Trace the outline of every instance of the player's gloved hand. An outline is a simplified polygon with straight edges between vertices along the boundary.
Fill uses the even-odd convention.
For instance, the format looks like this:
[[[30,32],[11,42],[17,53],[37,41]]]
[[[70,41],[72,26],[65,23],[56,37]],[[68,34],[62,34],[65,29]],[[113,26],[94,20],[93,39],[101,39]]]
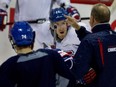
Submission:
[[[62,50],[58,50],[58,52],[64,60],[64,61],[70,70],[73,66],[73,58],[74,57],[70,56],[71,55],[67,53]]]
[[[68,8],[66,9],[69,15],[77,20],[78,22],[81,21],[80,13],[78,11],[75,7],[69,6],[70,7],[66,7]]]
[[[74,87],[85,87],[85,85],[92,83],[92,82],[95,78],[96,77],[96,73],[94,69],[92,68],[91,67],[87,73],[86,73],[82,79],[78,80],[77,79]]]
[[[3,31],[5,29],[5,25],[4,22],[6,21],[7,13],[7,12],[1,9],[0,10],[0,31]]]
[[[79,11],[74,7],[70,5],[65,5],[67,4],[63,3],[62,2],[61,7],[67,11],[68,15],[76,19],[78,22],[82,20],[81,19]]]
[[[92,68],[90,68],[88,72],[87,71],[87,75],[86,73],[83,79],[86,84],[90,84],[95,78],[96,77],[96,73],[94,69]]]
[[[70,70],[73,66],[73,57],[65,56],[67,57],[63,57],[64,61],[69,68]]]

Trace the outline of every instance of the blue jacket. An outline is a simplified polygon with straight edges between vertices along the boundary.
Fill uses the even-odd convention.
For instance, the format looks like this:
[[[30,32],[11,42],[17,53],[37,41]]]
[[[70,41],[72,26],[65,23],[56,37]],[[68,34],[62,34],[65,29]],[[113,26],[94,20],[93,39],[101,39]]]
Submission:
[[[22,54],[14,56],[10,58],[5,62],[1,65],[0,70],[0,87],[16,87],[15,85],[17,85],[17,87],[52,87],[56,87],[55,80],[56,82],[55,75],[56,73],[60,74],[62,76],[73,80],[74,78],[67,66],[65,65],[64,61],[59,54],[55,51],[54,51],[47,49],[42,49],[26,54]]]
[[[90,67],[91,67],[96,71],[97,75],[96,79],[89,85],[86,87],[116,87],[116,32],[112,31],[110,25],[111,24],[98,24],[100,25],[96,25],[92,30],[92,32],[93,33],[89,34],[88,33],[84,28],[82,29],[80,34],[78,34],[79,32],[78,33],[77,31],[78,36],[80,35],[80,40],[82,40],[77,52],[74,57],[75,61],[75,65],[73,69],[72,69],[75,74],[76,78],[79,79],[80,79],[86,74]]]

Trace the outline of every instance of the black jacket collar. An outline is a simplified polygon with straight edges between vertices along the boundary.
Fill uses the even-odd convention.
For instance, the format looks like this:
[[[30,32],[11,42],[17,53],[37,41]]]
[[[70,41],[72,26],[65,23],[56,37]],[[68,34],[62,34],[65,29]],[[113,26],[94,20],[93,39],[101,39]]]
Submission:
[[[93,34],[94,33],[106,30],[110,30],[111,28],[109,23],[102,23],[95,25],[92,29]]]

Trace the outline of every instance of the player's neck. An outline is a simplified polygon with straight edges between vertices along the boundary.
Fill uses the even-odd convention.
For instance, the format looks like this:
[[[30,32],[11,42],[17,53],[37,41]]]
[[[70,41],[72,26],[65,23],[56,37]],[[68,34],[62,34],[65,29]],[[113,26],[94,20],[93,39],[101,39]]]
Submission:
[[[18,50],[17,49],[17,53],[20,54],[25,54],[29,53],[33,51],[31,48],[26,48]]]

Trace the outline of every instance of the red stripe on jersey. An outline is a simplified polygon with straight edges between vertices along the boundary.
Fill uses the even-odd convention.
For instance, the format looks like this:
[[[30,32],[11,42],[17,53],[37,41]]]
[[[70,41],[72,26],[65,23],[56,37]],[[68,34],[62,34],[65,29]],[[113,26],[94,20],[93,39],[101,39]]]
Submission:
[[[100,39],[98,39],[99,46],[101,59],[102,61],[103,66],[104,64],[104,55],[103,52],[104,54],[103,49],[103,45]]]

